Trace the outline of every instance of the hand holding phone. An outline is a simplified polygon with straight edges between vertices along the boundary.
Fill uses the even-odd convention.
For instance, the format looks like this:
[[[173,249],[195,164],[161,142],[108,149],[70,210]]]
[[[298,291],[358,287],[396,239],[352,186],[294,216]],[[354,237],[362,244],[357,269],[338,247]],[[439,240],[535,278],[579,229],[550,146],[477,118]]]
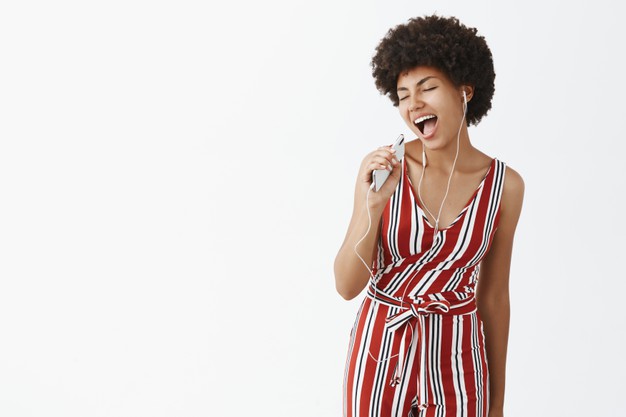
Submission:
[[[386,169],[379,169],[372,171],[372,185],[376,192],[380,189],[389,176],[390,171]],[[404,135],[401,133],[392,147],[396,151],[394,155],[397,159],[397,160],[401,162],[404,156]]]

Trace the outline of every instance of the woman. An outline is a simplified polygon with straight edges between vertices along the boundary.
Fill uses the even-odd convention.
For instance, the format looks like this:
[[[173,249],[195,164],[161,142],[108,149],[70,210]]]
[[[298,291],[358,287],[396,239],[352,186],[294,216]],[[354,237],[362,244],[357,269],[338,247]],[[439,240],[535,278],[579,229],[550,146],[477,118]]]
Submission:
[[[495,76],[491,53],[483,37],[454,18],[429,16],[413,19],[390,30],[378,46],[372,61],[373,75],[378,89],[389,97],[417,139],[406,143],[403,160],[397,160],[391,146],[380,147],[365,156],[358,174],[353,215],[345,239],[335,259],[336,289],[346,299],[353,299],[367,286],[367,294],[361,305],[351,333],[344,382],[344,416],[441,416],[503,417],[505,372],[510,310],[508,284],[513,240],[522,205],[524,182],[518,173],[497,158],[490,157],[471,145],[467,127],[478,123],[491,107]],[[378,191],[371,190],[373,170],[390,169],[389,177]]]

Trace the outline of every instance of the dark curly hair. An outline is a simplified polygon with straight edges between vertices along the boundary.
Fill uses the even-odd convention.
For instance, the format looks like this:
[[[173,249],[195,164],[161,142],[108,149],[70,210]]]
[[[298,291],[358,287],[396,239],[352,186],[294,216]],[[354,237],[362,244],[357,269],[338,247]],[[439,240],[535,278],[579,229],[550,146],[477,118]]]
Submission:
[[[495,89],[495,74],[491,52],[484,38],[477,35],[477,30],[461,24],[457,18],[433,15],[410,19],[406,24],[402,24],[390,29],[378,45],[371,62],[372,72],[377,89],[383,94],[389,96],[395,106],[400,105],[396,89],[399,75],[417,66],[432,66],[445,73],[456,86],[469,85],[474,86],[474,94],[468,105],[466,119],[468,125],[472,124],[476,125],[491,108],[491,102]]]

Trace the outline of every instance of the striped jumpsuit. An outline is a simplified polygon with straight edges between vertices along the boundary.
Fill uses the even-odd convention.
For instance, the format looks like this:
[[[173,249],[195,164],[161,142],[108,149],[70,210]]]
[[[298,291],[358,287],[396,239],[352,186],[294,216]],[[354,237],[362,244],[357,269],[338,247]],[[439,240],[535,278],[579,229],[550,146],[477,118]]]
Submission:
[[[406,158],[403,158],[401,178],[382,215],[377,257],[373,262],[373,275],[351,331],[343,385],[343,413],[345,417],[487,417],[489,402],[489,383],[483,324],[476,306],[475,291],[482,259],[490,248],[498,223],[506,164],[494,157],[485,176],[459,215],[450,225],[433,236],[434,228],[430,225],[407,173]]]

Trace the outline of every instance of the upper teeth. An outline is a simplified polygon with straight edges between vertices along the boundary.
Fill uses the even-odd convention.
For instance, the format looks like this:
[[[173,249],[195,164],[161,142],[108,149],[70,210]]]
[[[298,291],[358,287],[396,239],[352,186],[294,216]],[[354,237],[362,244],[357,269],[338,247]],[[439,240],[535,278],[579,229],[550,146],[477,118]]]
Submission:
[[[429,119],[436,117],[435,115],[426,115],[421,117],[420,117],[415,120],[414,123],[415,124],[417,124]]]

